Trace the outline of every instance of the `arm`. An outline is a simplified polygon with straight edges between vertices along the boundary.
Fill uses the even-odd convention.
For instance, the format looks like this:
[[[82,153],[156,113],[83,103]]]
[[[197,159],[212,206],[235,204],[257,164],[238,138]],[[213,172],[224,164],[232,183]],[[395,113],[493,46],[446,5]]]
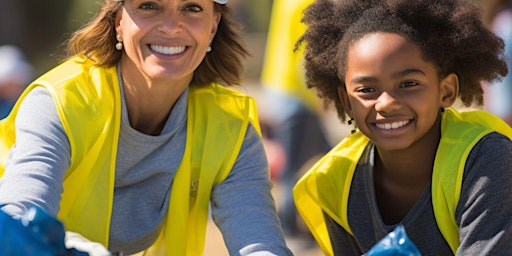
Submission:
[[[461,244],[456,255],[509,255],[512,251],[512,142],[507,138],[495,132],[483,138],[473,149],[467,161],[463,182],[460,200],[456,212],[456,216],[459,227],[459,232]]]
[[[68,139],[65,133],[52,98],[49,92],[41,86],[31,91],[23,101],[21,105],[15,121],[16,137],[15,145],[9,154],[4,175],[0,180],[0,200],[1,210],[15,218],[21,218],[32,207],[37,206],[56,218],[59,208],[61,196],[63,189],[63,177],[70,164],[70,148]],[[101,244],[88,241],[78,233],[66,232],[65,243],[66,248],[74,248],[82,252],[87,252],[93,255],[111,255]]]
[[[0,205],[3,205],[2,210],[17,219],[32,206],[38,206],[54,217],[57,215],[63,188],[62,184],[64,174],[70,164],[70,148],[68,139],[64,131],[52,98],[48,91],[39,86],[29,93],[22,103],[15,121],[16,137],[15,145],[11,150],[8,158],[4,175],[0,181]]]
[[[223,234],[224,240],[231,255],[249,255],[253,253],[259,253],[266,252],[272,255],[293,255],[286,247],[277,216],[273,199],[271,193],[272,184],[269,179],[268,166],[261,139],[251,125],[249,125],[242,148],[233,168],[227,178],[212,191],[212,211],[213,219]]]

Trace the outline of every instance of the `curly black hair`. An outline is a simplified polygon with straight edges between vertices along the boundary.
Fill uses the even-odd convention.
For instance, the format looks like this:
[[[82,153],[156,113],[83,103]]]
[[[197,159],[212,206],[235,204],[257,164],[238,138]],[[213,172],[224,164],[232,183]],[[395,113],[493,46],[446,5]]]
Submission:
[[[425,60],[430,61],[436,65],[440,78],[452,73],[458,74],[460,99],[467,107],[475,101],[479,104],[483,103],[482,81],[491,81],[505,76],[508,72],[504,54],[504,42],[486,27],[482,20],[482,12],[477,5],[468,1],[455,0],[317,0],[306,8],[302,22],[308,27],[297,43],[297,48],[305,42],[305,58],[306,80],[308,88],[315,88],[320,97],[327,103],[334,103],[340,119],[344,121],[347,116],[338,95],[338,86],[344,86],[344,80],[348,47],[355,41],[370,33],[377,32],[396,33],[412,41],[419,47]]]

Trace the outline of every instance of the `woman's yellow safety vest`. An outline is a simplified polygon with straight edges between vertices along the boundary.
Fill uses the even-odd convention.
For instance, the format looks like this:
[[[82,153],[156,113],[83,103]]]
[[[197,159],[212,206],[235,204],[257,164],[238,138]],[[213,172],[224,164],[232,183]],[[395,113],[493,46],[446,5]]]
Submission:
[[[64,224],[67,230],[80,233],[92,241],[98,241],[108,248],[110,221],[112,210],[116,158],[121,117],[121,98],[117,73],[115,67],[104,68],[96,66],[94,62],[82,56],[76,56],[63,63],[33,82],[21,96],[10,115],[5,119],[0,121],[0,177],[4,170],[7,154],[15,141],[14,122],[20,103],[30,90],[38,86],[46,88],[52,95],[61,121],[70,143],[71,153],[71,164],[64,178],[64,188],[58,217]],[[252,98],[216,84],[202,87],[191,86],[188,95],[187,141],[183,158],[174,178],[168,213],[157,242],[144,253],[150,255],[203,255],[209,203],[212,188],[227,177],[239,153],[249,122],[260,132],[255,103]]]
[[[434,212],[438,227],[454,253],[460,244],[458,233],[458,226],[455,219],[455,213],[460,195],[465,164],[470,151],[481,138],[490,133],[496,131],[505,135],[512,139],[512,129],[502,120],[488,113],[481,111],[473,111],[460,113],[453,109],[446,109],[442,117],[441,130],[441,138],[435,158],[432,182],[432,196]],[[321,248],[326,255],[334,255],[327,229],[322,212],[326,213],[349,233],[352,234],[348,219],[348,201],[352,180],[357,164],[370,140],[362,134],[363,133],[358,132],[346,138],[312,167],[299,181],[294,188],[294,199],[299,212]]]

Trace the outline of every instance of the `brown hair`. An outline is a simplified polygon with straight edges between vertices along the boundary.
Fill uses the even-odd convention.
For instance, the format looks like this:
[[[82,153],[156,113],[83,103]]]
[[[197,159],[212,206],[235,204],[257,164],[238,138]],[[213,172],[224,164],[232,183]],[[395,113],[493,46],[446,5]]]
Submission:
[[[221,16],[216,35],[212,41],[211,46],[213,50],[209,52],[196,70],[193,79],[191,83],[195,85],[206,85],[213,82],[222,83],[229,85],[237,85],[241,83],[245,58],[250,55],[240,34],[241,26],[231,18],[231,9],[225,5],[215,3],[215,10],[220,12]],[[98,66],[111,66],[116,65],[121,57],[122,52],[115,49],[116,40],[115,19],[123,4],[123,1],[105,0],[99,13],[95,15],[92,19],[81,28],[72,34],[67,43],[67,51],[68,57],[79,54],[83,54],[88,57],[96,61]]]

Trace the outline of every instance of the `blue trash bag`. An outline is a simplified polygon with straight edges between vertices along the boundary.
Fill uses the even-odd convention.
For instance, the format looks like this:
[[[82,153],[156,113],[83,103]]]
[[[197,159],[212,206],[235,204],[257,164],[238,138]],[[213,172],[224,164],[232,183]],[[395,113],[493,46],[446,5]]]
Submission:
[[[87,256],[87,253],[80,252],[74,249],[66,249],[64,240],[65,236],[65,230],[63,224],[55,218],[49,215],[43,210],[39,208],[30,208],[19,220],[13,218],[0,210],[0,255],[11,256],[11,255],[34,256]]]
[[[373,246],[364,256],[422,256],[419,250],[413,242],[409,239],[403,226],[404,225],[398,225],[393,231],[388,234]]]

